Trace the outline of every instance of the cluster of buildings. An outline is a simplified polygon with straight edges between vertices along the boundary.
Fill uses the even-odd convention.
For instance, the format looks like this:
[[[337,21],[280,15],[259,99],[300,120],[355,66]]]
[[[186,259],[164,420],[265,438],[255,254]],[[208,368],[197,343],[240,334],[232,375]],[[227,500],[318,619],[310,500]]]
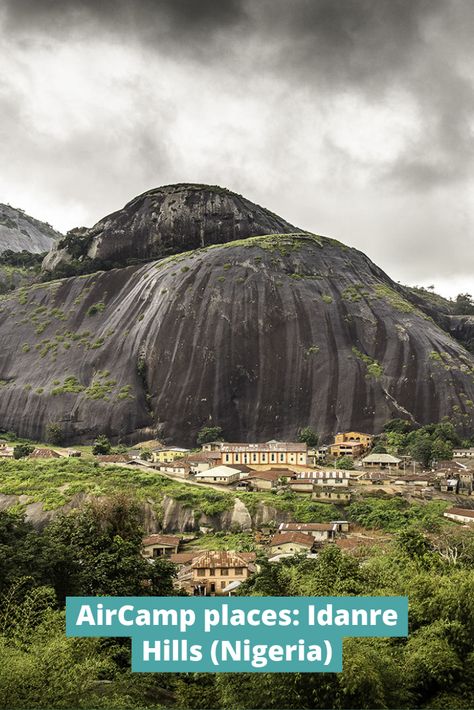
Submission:
[[[142,555],[152,563],[157,559],[167,558],[177,566],[178,572],[175,584],[177,589],[185,591],[189,594],[199,596],[211,596],[230,595],[258,569],[255,552],[240,552],[224,550],[195,550],[181,551],[182,539],[179,535],[152,534],[143,539]],[[296,554],[304,554],[311,557],[323,544],[335,542],[339,536],[349,531],[349,523],[345,521],[333,521],[329,523],[282,523],[277,531],[269,538],[264,550],[270,562],[277,562],[284,557],[292,556]]]
[[[424,471],[407,457],[398,457],[388,453],[377,453],[369,450],[373,443],[373,435],[353,431],[337,434],[332,445],[315,450],[308,448],[307,444],[272,440],[264,443],[240,443],[212,442],[204,445],[201,451],[195,452],[177,447],[161,448],[150,452],[151,460],[145,464],[176,478],[214,486],[230,486],[238,490],[263,491],[287,490],[311,496],[315,501],[348,504],[356,486],[374,486],[399,487],[430,492],[453,493],[470,495],[474,490],[474,468],[460,458],[468,459],[466,454],[450,461],[440,461],[429,471]],[[324,467],[322,456],[332,456],[335,460],[348,454],[355,463],[351,471]],[[464,453],[470,450],[456,450]]]

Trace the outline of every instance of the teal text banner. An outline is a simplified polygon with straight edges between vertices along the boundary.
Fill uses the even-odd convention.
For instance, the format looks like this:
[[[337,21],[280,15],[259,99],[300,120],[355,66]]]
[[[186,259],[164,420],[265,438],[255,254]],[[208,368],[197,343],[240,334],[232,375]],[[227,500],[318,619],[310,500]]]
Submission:
[[[405,637],[408,632],[408,597],[70,597],[66,605],[66,631],[68,636],[123,636],[132,638],[132,671],[141,672],[340,672],[342,668],[342,640],[347,637]]]

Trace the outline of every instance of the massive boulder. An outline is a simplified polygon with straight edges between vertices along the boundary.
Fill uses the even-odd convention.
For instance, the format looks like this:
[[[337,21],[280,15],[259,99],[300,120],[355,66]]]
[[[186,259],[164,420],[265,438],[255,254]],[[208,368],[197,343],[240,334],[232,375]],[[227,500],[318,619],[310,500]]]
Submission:
[[[407,297],[407,293],[362,253],[328,238],[302,233],[261,236],[197,249],[157,261],[34,286],[4,297],[0,306],[0,427],[40,440],[45,437],[49,423],[59,424],[69,442],[88,441],[100,431],[120,441],[134,441],[156,433],[174,443],[191,444],[202,425],[220,425],[229,440],[294,439],[299,428],[309,424],[325,438],[340,430],[358,429],[376,433],[390,417],[404,417],[423,424],[448,416],[465,432],[473,429],[474,357]]]
[[[43,261],[43,268],[47,273],[67,269],[73,263],[85,272],[99,268],[109,268],[161,257],[213,244],[219,244],[256,235],[295,232],[296,228],[278,216],[235,193],[219,187],[187,184],[177,184],[151,190],[135,198],[122,209],[104,218],[90,229],[72,230]]]
[[[0,253],[7,251],[19,252],[24,251],[41,254],[50,250],[58,239],[63,236],[54,230],[49,224],[42,222],[31,217],[23,211],[4,204],[0,204]]]

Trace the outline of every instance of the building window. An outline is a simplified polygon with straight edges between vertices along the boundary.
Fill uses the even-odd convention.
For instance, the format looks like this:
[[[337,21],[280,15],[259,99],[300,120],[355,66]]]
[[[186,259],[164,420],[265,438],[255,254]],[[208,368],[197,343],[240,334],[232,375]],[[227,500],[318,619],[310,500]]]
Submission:
[[[228,576],[228,568],[221,568],[220,572],[221,576]]]
[[[222,582],[221,583],[221,589],[224,589],[226,587],[227,583],[228,582],[224,581]]]
[[[239,567],[238,567],[234,569],[234,574],[237,576],[239,576],[243,575],[244,569],[245,568]]]
[[[280,462],[284,462],[285,460],[285,455],[284,453],[280,453]]]
[[[198,568],[197,571],[197,576],[202,577],[206,575],[206,569],[202,568]]]
[[[276,461],[276,457],[274,453],[272,453],[271,456],[271,462],[275,462]]]
[[[239,455],[237,452],[235,455],[235,462],[238,463],[239,463]]]
[[[253,462],[256,462],[257,460],[257,455],[258,454],[254,453],[253,452],[252,457]]]

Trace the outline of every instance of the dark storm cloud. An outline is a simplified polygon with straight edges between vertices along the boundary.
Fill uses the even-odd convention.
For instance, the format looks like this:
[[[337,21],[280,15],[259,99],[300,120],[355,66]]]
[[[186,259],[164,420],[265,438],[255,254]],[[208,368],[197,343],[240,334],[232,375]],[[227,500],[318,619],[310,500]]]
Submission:
[[[210,35],[217,30],[240,22],[244,16],[241,0],[148,0],[5,0],[7,25],[11,30],[41,31],[72,30],[91,29],[91,24],[95,24],[98,30],[108,30],[129,33],[138,32],[142,39],[150,39],[155,35],[160,36],[164,30],[176,33],[175,40],[181,42],[183,33],[201,35],[204,28]]]
[[[387,92],[394,89],[407,92],[418,106],[423,127],[420,137],[395,161],[374,177],[421,189],[458,180],[472,167],[470,122],[473,112],[472,85],[466,77],[459,75],[458,66],[466,51],[470,53],[471,30],[474,20],[474,4],[467,0],[242,0],[5,0],[7,29],[33,35],[37,32],[62,37],[83,32],[88,38],[112,32],[132,41],[143,42],[168,56],[193,58],[199,63],[219,67],[227,63],[231,71],[277,78],[291,88],[303,88],[311,93],[314,101],[321,101],[335,92],[356,91],[369,100],[382,102]]]
[[[341,238],[366,251],[390,271],[395,264],[400,277],[437,279],[437,274],[473,273],[472,240],[474,217],[467,197],[472,189],[473,162],[474,90],[474,0],[0,0],[0,149],[2,166],[0,202],[8,198],[50,210],[41,214],[52,222],[58,213],[61,228],[75,226],[74,219],[89,224],[146,189],[167,182],[191,180],[224,184],[278,211],[295,224]],[[447,265],[444,246],[446,233],[458,235]]]

